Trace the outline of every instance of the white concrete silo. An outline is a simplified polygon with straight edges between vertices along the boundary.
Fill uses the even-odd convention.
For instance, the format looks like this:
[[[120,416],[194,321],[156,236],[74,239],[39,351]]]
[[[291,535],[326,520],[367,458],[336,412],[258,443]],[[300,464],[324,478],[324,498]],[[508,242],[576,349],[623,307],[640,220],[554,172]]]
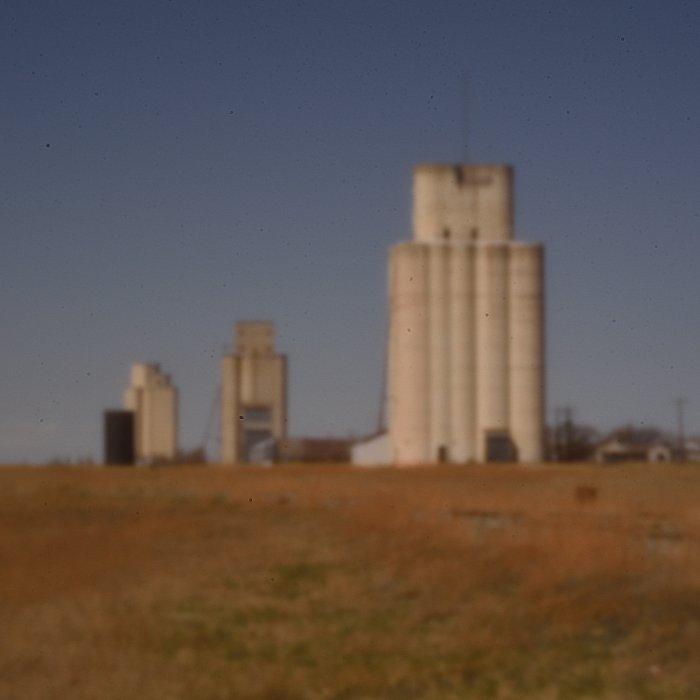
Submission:
[[[134,413],[134,450],[136,459],[141,462],[173,461],[177,455],[177,389],[173,386],[170,376],[162,372],[160,366],[155,363],[136,363],[131,366],[130,384],[124,393],[124,407]]]
[[[221,361],[221,461],[228,464],[254,462],[260,454],[274,453],[274,447],[287,435],[287,357],[275,351],[275,336],[274,323],[267,321],[246,321],[237,323],[235,329],[235,353],[224,355]]]
[[[399,465],[513,459],[532,462],[542,459],[544,400],[542,246],[513,241],[513,176],[511,167],[498,165],[422,165],[414,170],[413,241],[394,246],[390,252],[389,413],[389,434],[393,462]]]
[[[474,331],[476,347],[475,360],[476,428],[477,442],[476,459],[484,462],[487,458],[487,436],[507,432],[509,420],[509,351],[508,257],[509,244],[485,242],[476,246],[475,285],[475,314],[476,322]]]
[[[427,247],[408,244],[399,244],[392,251],[389,278],[390,318],[389,343],[389,374],[388,378],[392,444],[394,459],[400,463],[413,463],[423,461],[428,445],[429,406],[426,397],[429,391],[428,344],[428,251]]]
[[[545,392],[544,377],[544,253],[543,246],[517,242],[511,246],[509,284],[510,326],[509,351],[510,431],[518,452],[519,461],[534,462],[543,460]]]
[[[450,355],[449,359],[450,377],[450,436],[449,457],[456,462],[467,462],[476,458],[476,382],[475,367],[476,349],[474,328],[476,323],[475,312],[475,249],[473,245],[455,245],[450,258]]]

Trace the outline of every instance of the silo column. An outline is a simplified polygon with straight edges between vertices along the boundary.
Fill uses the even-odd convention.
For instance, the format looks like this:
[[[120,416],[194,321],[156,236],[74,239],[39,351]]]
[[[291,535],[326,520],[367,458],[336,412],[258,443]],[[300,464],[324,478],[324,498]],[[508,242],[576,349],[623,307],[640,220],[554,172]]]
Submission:
[[[543,265],[544,253],[542,245],[519,243],[513,245],[511,252],[509,293],[511,310],[510,319],[510,412],[511,433],[517,448],[520,462],[537,462],[543,460],[544,416],[544,302]]]
[[[428,246],[408,243],[395,246],[390,253],[389,287],[390,317],[389,342],[389,406],[390,438],[393,462],[400,465],[424,463],[428,458],[428,401],[429,393],[428,370]]]
[[[451,455],[452,461],[461,463],[476,459],[474,437],[475,421],[474,324],[475,320],[474,307],[474,248],[470,245],[458,245],[453,248],[450,258],[450,325],[451,329],[450,346],[450,417]]]
[[[477,459],[483,460],[487,459],[486,442],[488,431],[506,432],[508,428],[509,418],[508,404],[509,400],[508,305],[508,265],[509,243],[484,243],[476,243],[475,298],[476,322],[476,367],[477,425],[476,429]]]

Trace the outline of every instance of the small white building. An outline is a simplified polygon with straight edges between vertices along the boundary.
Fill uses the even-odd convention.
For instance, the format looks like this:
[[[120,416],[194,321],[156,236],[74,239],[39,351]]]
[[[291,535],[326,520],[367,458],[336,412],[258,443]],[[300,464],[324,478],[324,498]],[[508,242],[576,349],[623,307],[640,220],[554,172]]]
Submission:
[[[390,447],[389,434],[386,432],[380,432],[358,441],[354,443],[351,449],[351,460],[353,465],[366,467],[386,465],[390,462]]]
[[[700,439],[696,438],[689,438],[684,441],[684,448],[685,456],[686,460],[691,461],[700,461]]]
[[[617,435],[613,435],[601,441],[595,449],[594,454],[595,461],[601,463],[615,463],[637,461],[658,463],[671,462],[674,457],[672,447],[661,441],[646,442],[625,440],[625,438]]]

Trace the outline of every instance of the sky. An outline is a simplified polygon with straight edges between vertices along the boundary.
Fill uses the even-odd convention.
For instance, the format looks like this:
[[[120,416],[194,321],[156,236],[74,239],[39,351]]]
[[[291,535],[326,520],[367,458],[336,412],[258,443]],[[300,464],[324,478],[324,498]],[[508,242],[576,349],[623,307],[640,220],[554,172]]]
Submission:
[[[700,4],[694,1],[350,0],[169,1],[5,0],[0,6],[0,328],[0,463],[102,457],[102,411],[120,406],[131,362],[156,361],[171,375],[180,392],[180,444],[188,450],[207,442],[214,457],[216,429],[206,429],[218,382],[220,357],[231,345],[236,320],[269,319],[276,323],[278,349],[289,356],[289,431],[292,436],[343,436],[370,434],[377,426],[386,326],[386,265],[390,245],[411,238],[411,175],[416,163],[464,161],[513,164],[516,175],[516,236],[545,244],[547,264],[547,406],[550,421],[557,407],[572,406],[577,419],[604,431],[624,423],[676,430],[676,398],[685,398],[685,429],[700,434],[700,90]]]

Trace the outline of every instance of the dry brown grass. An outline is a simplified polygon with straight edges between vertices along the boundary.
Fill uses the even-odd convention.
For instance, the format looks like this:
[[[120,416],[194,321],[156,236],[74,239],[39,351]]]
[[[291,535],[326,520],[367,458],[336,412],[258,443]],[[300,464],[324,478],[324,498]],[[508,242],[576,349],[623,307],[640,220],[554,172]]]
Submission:
[[[0,699],[245,698],[261,700],[383,698],[700,698],[700,468],[650,466],[608,468],[585,466],[430,468],[406,471],[295,467],[231,470],[213,467],[142,470],[68,469],[2,469],[0,482]]]

